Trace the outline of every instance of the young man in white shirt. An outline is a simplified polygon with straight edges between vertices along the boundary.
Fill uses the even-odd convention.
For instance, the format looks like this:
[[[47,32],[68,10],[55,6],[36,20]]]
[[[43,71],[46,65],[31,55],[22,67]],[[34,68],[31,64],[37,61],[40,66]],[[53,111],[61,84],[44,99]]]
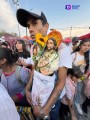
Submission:
[[[67,48],[62,44],[63,49],[61,51],[61,48],[59,49],[60,59],[59,67],[58,72],[58,78],[53,91],[52,92],[49,98],[44,107],[40,108],[40,106],[35,106],[33,107],[33,111],[35,115],[35,116],[39,117],[43,117],[44,119],[48,118],[49,113],[50,115],[50,120],[57,120],[59,115],[59,110],[60,102],[59,98],[64,95],[60,95],[62,94],[60,93],[64,94],[62,91],[65,85],[65,82],[67,73],[67,69],[70,68],[71,68],[72,65],[70,56],[69,52],[67,52]],[[49,26],[48,22],[43,12],[34,10],[29,11],[22,9],[18,9],[17,12],[17,19],[20,24],[25,27],[28,27],[29,32],[32,39],[35,40],[35,36],[37,33],[41,33],[44,37],[45,35],[46,37]],[[63,61],[64,59],[64,63]]]

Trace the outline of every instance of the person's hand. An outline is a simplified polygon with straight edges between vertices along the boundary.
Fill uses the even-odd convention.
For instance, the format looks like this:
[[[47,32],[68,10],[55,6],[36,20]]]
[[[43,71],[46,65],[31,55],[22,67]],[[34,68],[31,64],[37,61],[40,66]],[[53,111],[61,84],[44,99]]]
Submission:
[[[77,118],[76,117],[72,117],[72,120],[77,120]]]
[[[15,63],[18,65],[21,65],[21,62],[19,60]]]
[[[33,112],[36,117],[42,117],[41,112],[40,114],[41,107],[37,105],[34,105],[33,108]]]
[[[19,99],[16,95],[12,97],[13,101],[15,102],[19,102]]]
[[[37,105],[34,105],[33,108],[33,112],[36,117],[40,117],[43,118],[44,116],[48,116],[49,114],[50,113],[43,108]]]
[[[88,78],[88,74],[85,74],[83,75],[86,80]]]
[[[25,92],[26,90],[26,98],[29,104],[32,105],[32,102],[31,95],[30,91],[26,89]]]
[[[23,59],[19,59],[19,64],[20,62],[23,66],[25,63]]]

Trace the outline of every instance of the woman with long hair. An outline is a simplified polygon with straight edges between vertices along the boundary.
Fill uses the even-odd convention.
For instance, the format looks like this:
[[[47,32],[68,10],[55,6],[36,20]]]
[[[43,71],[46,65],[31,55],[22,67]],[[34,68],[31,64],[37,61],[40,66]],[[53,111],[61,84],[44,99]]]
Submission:
[[[16,45],[15,43],[16,50],[15,50],[19,55],[19,60],[18,58],[17,64],[21,65],[22,66],[29,67],[32,63],[33,65],[33,62],[30,56],[30,52],[26,49],[26,45],[24,41],[22,40],[17,40]]]
[[[77,70],[75,71],[77,75],[78,73],[79,75],[80,76],[77,83],[77,87],[75,99],[75,104],[77,108],[78,113],[81,115],[83,115],[83,112],[81,108],[81,104],[83,103],[84,97],[83,98],[84,91],[83,90],[84,86],[84,82],[83,81],[88,78],[87,69],[88,71],[89,65],[89,51],[90,43],[90,39],[84,39],[86,40],[82,40],[79,45],[74,51],[72,55],[73,63],[73,69],[76,70],[74,69],[77,65],[79,70],[80,71]],[[80,75],[80,73],[82,73],[81,76]]]

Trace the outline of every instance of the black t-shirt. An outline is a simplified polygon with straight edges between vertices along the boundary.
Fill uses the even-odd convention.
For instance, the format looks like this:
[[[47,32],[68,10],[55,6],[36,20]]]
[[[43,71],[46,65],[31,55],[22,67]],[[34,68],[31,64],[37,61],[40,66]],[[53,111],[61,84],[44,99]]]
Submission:
[[[18,52],[20,58],[21,57],[26,58],[31,57],[30,54],[31,53],[27,51],[25,52]]]

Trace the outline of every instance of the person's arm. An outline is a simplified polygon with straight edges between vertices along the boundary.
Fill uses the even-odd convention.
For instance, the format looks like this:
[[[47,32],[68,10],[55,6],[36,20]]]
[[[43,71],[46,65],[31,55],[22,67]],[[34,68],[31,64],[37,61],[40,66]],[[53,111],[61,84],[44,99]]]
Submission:
[[[75,84],[73,85],[72,83],[73,86],[71,87],[70,83],[71,84],[70,80],[71,81],[70,77],[68,76],[66,80],[65,88],[66,90],[66,96],[65,94],[66,100],[67,102],[69,107],[72,119],[73,120],[75,119],[76,120],[76,117],[74,107],[74,106],[73,102],[74,104],[73,100],[74,102],[75,91],[72,90],[72,87],[73,87],[73,90],[75,88]],[[76,78],[75,77],[75,79],[76,79]]]
[[[75,109],[74,111],[74,106],[72,102],[72,100],[67,98],[68,105],[70,110],[72,120],[76,120]]]
[[[34,67],[33,65],[32,70],[30,76],[29,82],[27,84],[25,90],[27,100],[30,105],[31,105],[31,95],[30,90],[32,85],[32,81],[34,72]]]
[[[45,113],[46,116],[50,111],[53,106],[58,99],[65,85],[65,82],[67,74],[67,68],[65,67],[60,67],[58,71],[58,79],[54,89],[48,100],[46,104],[43,108],[43,110]]]
[[[18,60],[16,63],[16,65],[22,65],[20,61]]]
[[[21,65],[26,67],[30,65],[28,64],[22,59],[18,61],[22,64]]]

